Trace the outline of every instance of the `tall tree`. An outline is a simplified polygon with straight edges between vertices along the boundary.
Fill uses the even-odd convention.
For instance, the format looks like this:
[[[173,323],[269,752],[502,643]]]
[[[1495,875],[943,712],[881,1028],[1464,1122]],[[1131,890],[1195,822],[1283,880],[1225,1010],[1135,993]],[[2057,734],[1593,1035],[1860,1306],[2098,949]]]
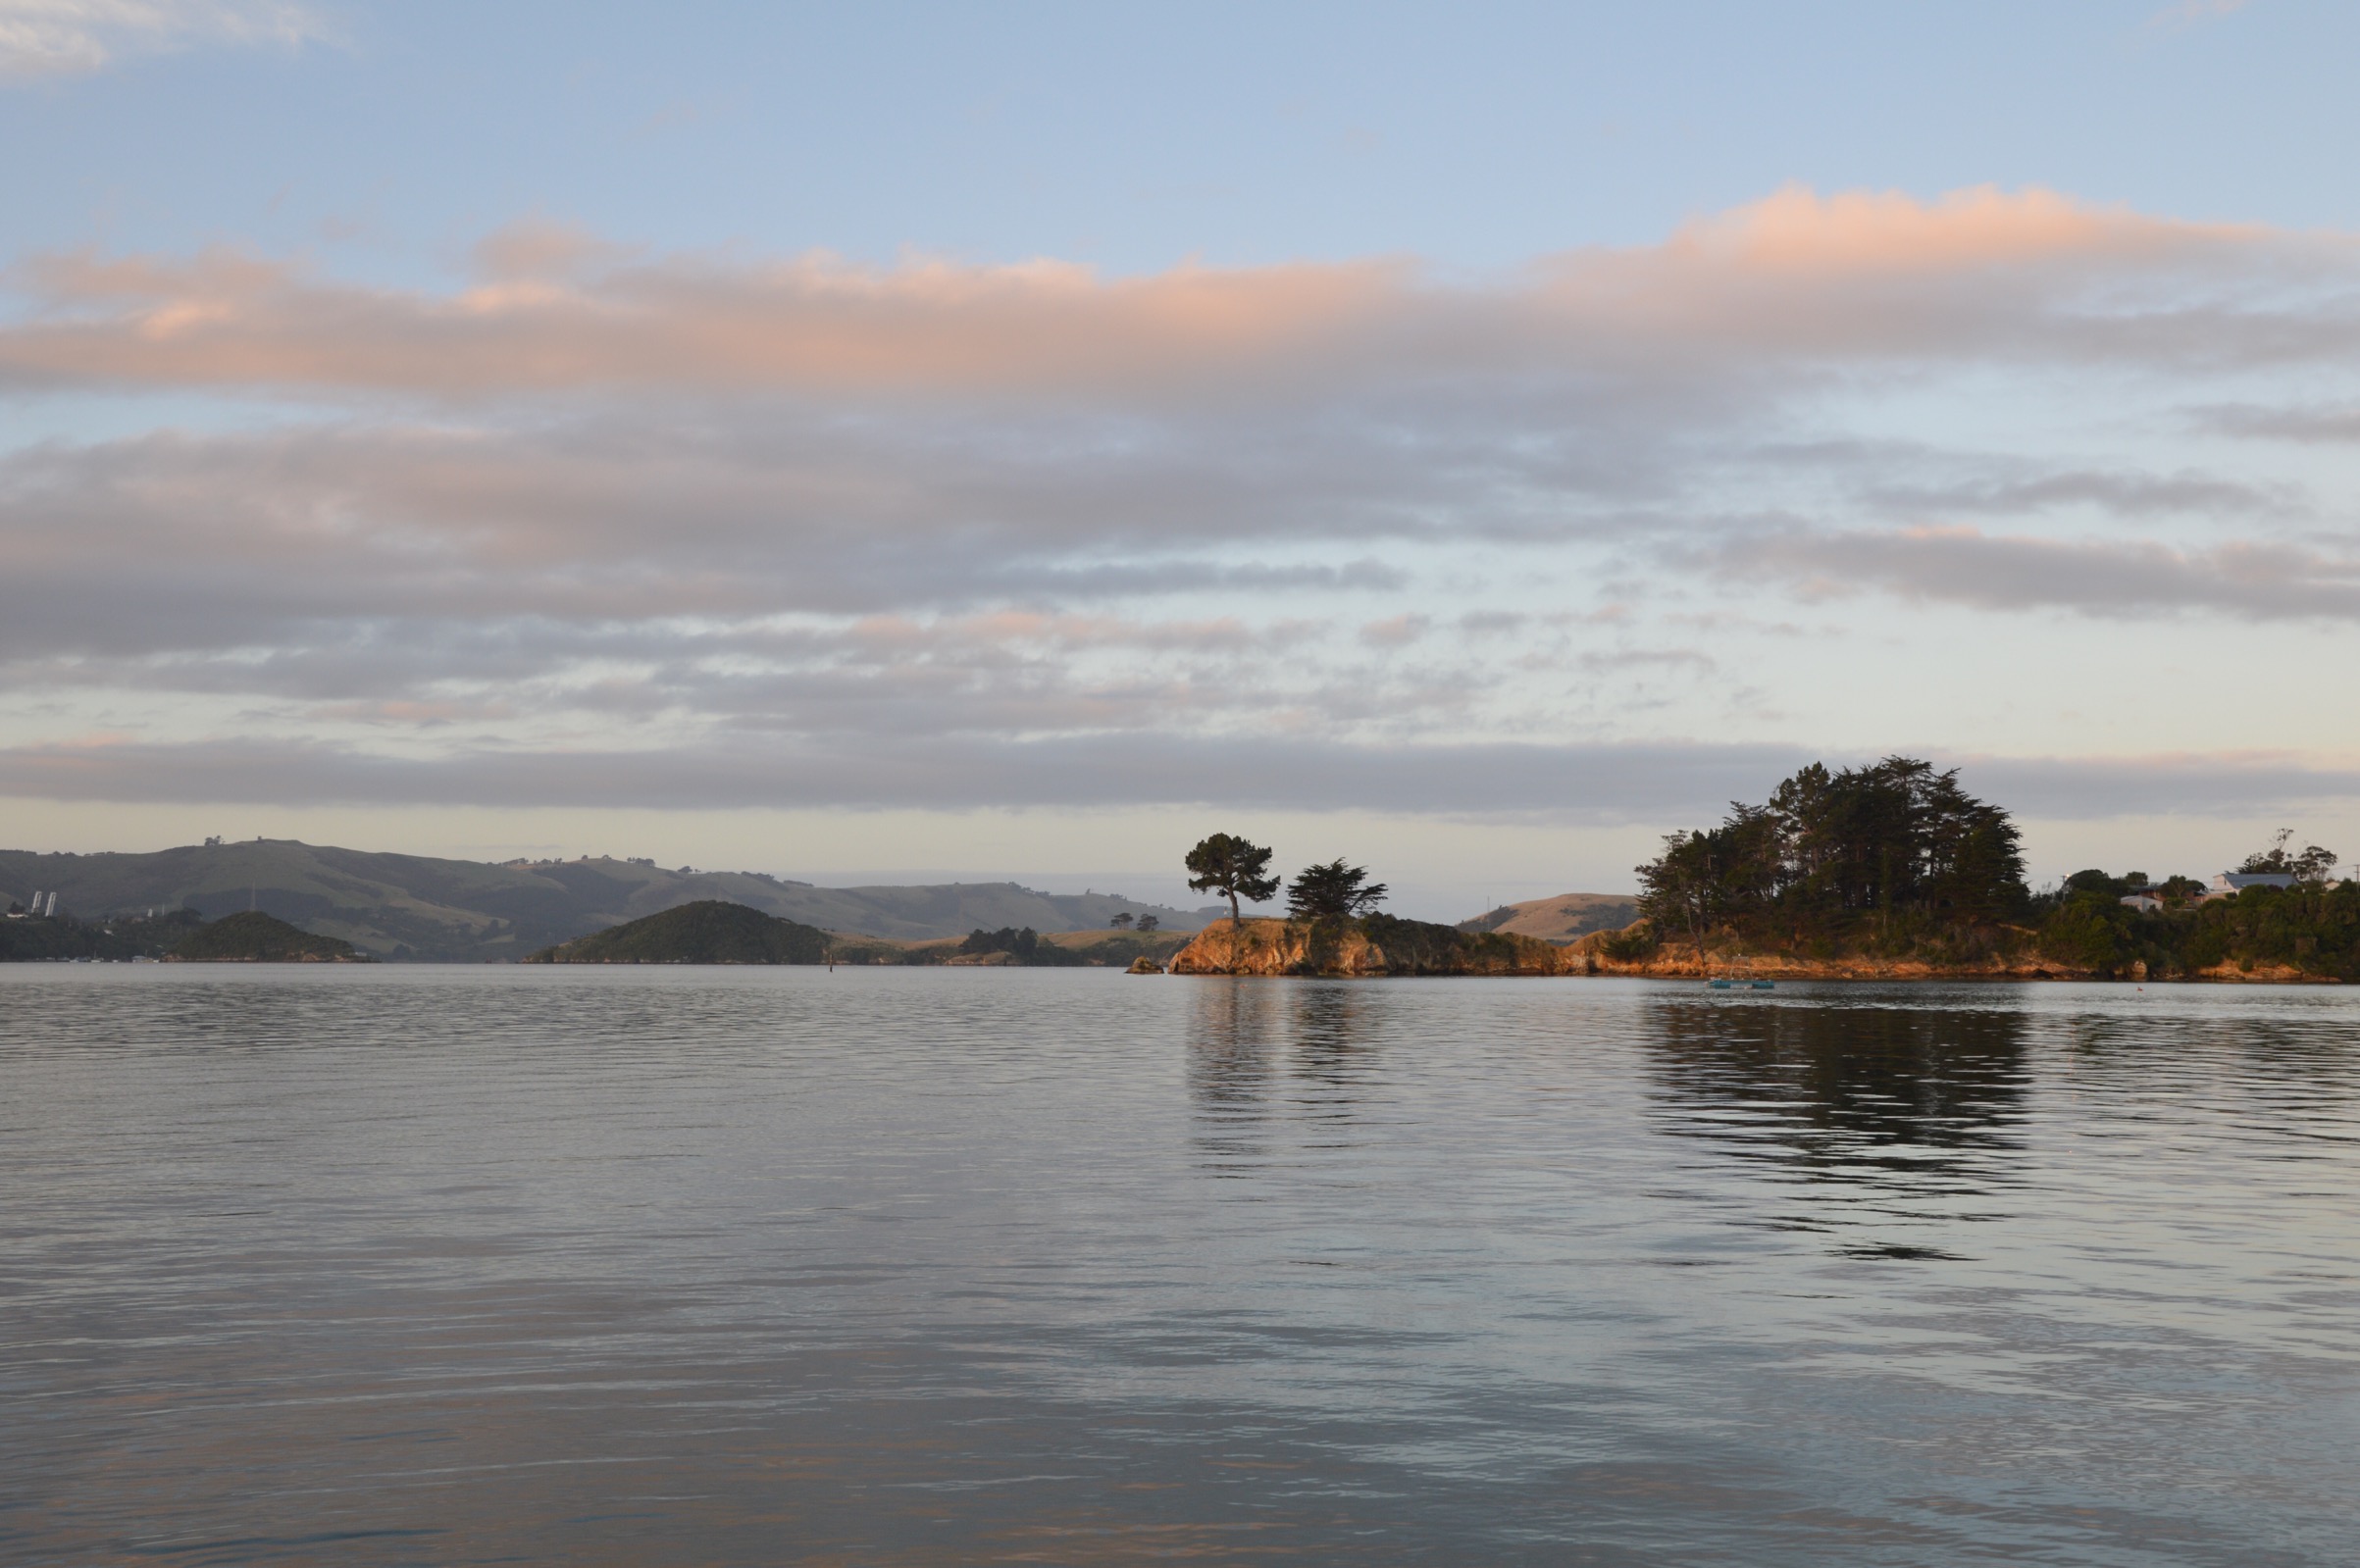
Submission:
[[[1639,871],[1658,924],[1686,927],[1702,951],[1701,931],[1724,923],[1757,939],[1770,936],[1799,945],[1815,934],[1832,937],[1870,923],[1891,936],[1896,918],[1911,914],[1939,923],[1990,924],[2021,908],[2026,900],[2020,836],[2007,812],[1966,794],[1954,771],[1938,771],[1924,760],[1893,756],[1867,767],[1834,771],[1815,763],[1782,782],[1764,807],[1734,804],[1720,828],[1667,838],[1664,855]]]
[[[1726,847],[1713,832],[1679,833],[1666,835],[1664,855],[1637,869],[1641,884],[1640,908],[1657,927],[1677,926],[1686,928],[1696,950],[1700,975],[1706,972],[1705,933],[1727,913],[1729,902],[1721,874]]]
[[[2238,870],[2246,874],[2287,874],[2304,883],[2324,882],[2338,860],[2337,854],[2315,844],[2306,846],[2299,854],[2291,853],[2288,847],[2294,836],[2293,829],[2282,829],[2276,835],[2271,848],[2248,856]]]
[[[1273,851],[1237,835],[1217,833],[1200,841],[1185,857],[1184,866],[1191,875],[1188,885],[1196,891],[1216,890],[1229,899],[1234,923],[1242,923],[1240,900],[1263,903],[1275,895],[1281,883],[1267,870]]]
[[[1350,867],[1340,857],[1332,862],[1306,867],[1288,886],[1289,917],[1300,919],[1348,918],[1372,911],[1383,902],[1389,890],[1384,884],[1367,884],[1365,868]]]

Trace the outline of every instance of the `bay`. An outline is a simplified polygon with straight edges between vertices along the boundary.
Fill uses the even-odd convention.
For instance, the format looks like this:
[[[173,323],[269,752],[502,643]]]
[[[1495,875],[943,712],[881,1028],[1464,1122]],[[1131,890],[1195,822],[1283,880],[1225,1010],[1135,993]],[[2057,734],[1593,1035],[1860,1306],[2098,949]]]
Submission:
[[[2349,1564],[2360,1550],[2360,1003],[2337,988],[1792,985],[1763,995],[1613,981],[1227,981],[1057,971],[12,967],[0,976],[0,1552],[24,1562],[678,1563],[1511,1562],[1626,1564]]]

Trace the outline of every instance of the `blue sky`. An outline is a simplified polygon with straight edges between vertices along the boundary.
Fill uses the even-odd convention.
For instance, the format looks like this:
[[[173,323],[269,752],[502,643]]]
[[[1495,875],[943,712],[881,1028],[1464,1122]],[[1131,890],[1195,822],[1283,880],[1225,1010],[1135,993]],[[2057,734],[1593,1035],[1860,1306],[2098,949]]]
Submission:
[[[2028,819],[2036,869],[2207,870],[2281,820],[2360,851],[2360,750],[2340,695],[2360,615],[2352,184],[2359,13],[2324,4],[661,8],[0,0],[0,793],[29,847],[145,847],[225,830],[479,855],[600,851],[813,875],[1021,871],[1043,882],[1146,881],[1210,825],[1252,829],[1292,860],[1366,858],[1422,913],[1628,881],[1648,843],[1808,758],[1931,753]]]
[[[543,211],[621,238],[670,247],[823,248],[885,262],[908,246],[987,262],[1054,255],[1120,271],[1155,271],[1192,255],[1222,265],[1408,252],[1450,266],[1498,269],[1578,243],[1645,243],[1691,216],[1750,202],[1782,184],[1915,191],[2035,184],[2176,216],[2343,228],[2353,197],[2331,161],[2360,130],[2345,78],[2360,33],[2351,8],[2287,0],[2191,8],[2133,4],[1330,6],[611,6],[552,4],[248,7],[261,18],[293,11],[302,43],[92,26],[113,58],[99,69],[19,75],[0,107],[13,235],[22,243],[179,248],[213,241],[321,251],[359,275],[425,278],[490,228]]]

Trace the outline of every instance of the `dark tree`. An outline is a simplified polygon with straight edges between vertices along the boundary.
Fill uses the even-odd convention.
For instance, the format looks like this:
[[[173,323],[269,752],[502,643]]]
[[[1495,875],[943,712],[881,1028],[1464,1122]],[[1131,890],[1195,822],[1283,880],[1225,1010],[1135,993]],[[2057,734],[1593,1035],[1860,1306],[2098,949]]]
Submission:
[[[1707,967],[1703,934],[1724,916],[1729,904],[1722,872],[1732,846],[1713,832],[1667,835],[1664,855],[1639,869],[1642,911],[1660,928],[1669,925],[1686,930],[1695,947],[1701,975]]]
[[[1159,918],[1152,913],[1139,917],[1136,928],[1142,934],[1152,933],[1159,928]]]
[[[2325,882],[2339,858],[2335,853],[2315,844],[2307,846],[2299,853],[2289,853],[2288,846],[2294,835],[2292,829],[2281,829],[2275,836],[2272,847],[2249,856],[2238,869],[2241,874],[2283,874],[2305,883]]]
[[[1374,910],[1381,904],[1389,889],[1382,884],[1367,884],[1365,868],[1350,867],[1340,858],[1331,862],[1308,867],[1295,878],[1288,889],[1289,915],[1297,919],[1349,918]]]
[[[977,927],[962,942],[959,951],[970,954],[1006,952],[1020,963],[1032,963],[1042,948],[1037,931],[1030,927],[1021,929],[1003,928],[992,933]]]
[[[1240,901],[1265,902],[1276,894],[1280,881],[1267,870],[1273,851],[1228,834],[1215,834],[1205,838],[1186,855],[1184,863],[1191,876],[1188,885],[1195,891],[1216,890],[1230,900],[1234,924],[1242,921]]]
[[[1751,938],[1795,943],[1872,931],[1881,939],[1892,936],[1896,917],[1920,931],[1990,926],[2022,910],[2027,901],[2018,831],[2006,812],[1964,793],[1953,771],[1938,771],[1923,760],[1892,756],[1869,767],[1834,771],[1816,763],[1784,781],[1762,807],[1736,804],[1719,828],[1669,836],[1664,856],[1639,869],[1648,914],[1662,927],[1685,928],[1703,957],[1703,932],[1726,924]]]
[[[1109,925],[1113,930],[1128,930],[1133,924],[1133,916],[1127,912],[1119,912],[1110,918]]]

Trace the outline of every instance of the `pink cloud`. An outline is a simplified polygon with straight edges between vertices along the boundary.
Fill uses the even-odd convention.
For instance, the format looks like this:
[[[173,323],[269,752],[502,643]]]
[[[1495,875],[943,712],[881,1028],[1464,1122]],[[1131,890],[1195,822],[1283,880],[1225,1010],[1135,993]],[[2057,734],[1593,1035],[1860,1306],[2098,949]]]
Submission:
[[[2120,207],[2095,207],[2038,187],[2011,193],[1987,185],[1952,192],[1926,203],[1902,193],[1854,191],[1822,196],[1804,186],[1789,185],[1762,201],[1684,226],[1664,248],[1669,255],[1692,262],[1794,274],[1887,274],[1936,272],[2057,259],[2156,257],[2202,247],[2267,243],[2272,231],[2259,226],[2204,225],[2145,217]]]
[[[1149,277],[1111,278],[1055,260],[980,268],[928,257],[877,269],[823,255],[750,264],[702,255],[641,259],[584,232],[538,220],[491,234],[478,249],[479,281],[450,294],[367,288],[320,277],[297,265],[221,249],[187,259],[46,255],[14,270],[34,308],[0,328],[0,379],[325,388],[476,398],[617,388],[1145,396],[1393,381],[1503,370],[1574,372],[1650,355],[1975,352],[2073,338],[2044,329],[2092,285],[2212,286],[2321,260],[2348,282],[2351,247],[2253,227],[2186,224],[2078,203],[2050,191],[1964,190],[1927,203],[1895,193],[1820,195],[1796,186],[1741,209],[1689,224],[1657,247],[1570,252],[1498,284],[1442,284],[1401,258],[1228,270],[1188,265]],[[2165,308],[2137,341],[2113,322],[2107,352],[2181,351],[2189,329],[2233,339],[2241,322],[2219,311],[2192,329]]]

